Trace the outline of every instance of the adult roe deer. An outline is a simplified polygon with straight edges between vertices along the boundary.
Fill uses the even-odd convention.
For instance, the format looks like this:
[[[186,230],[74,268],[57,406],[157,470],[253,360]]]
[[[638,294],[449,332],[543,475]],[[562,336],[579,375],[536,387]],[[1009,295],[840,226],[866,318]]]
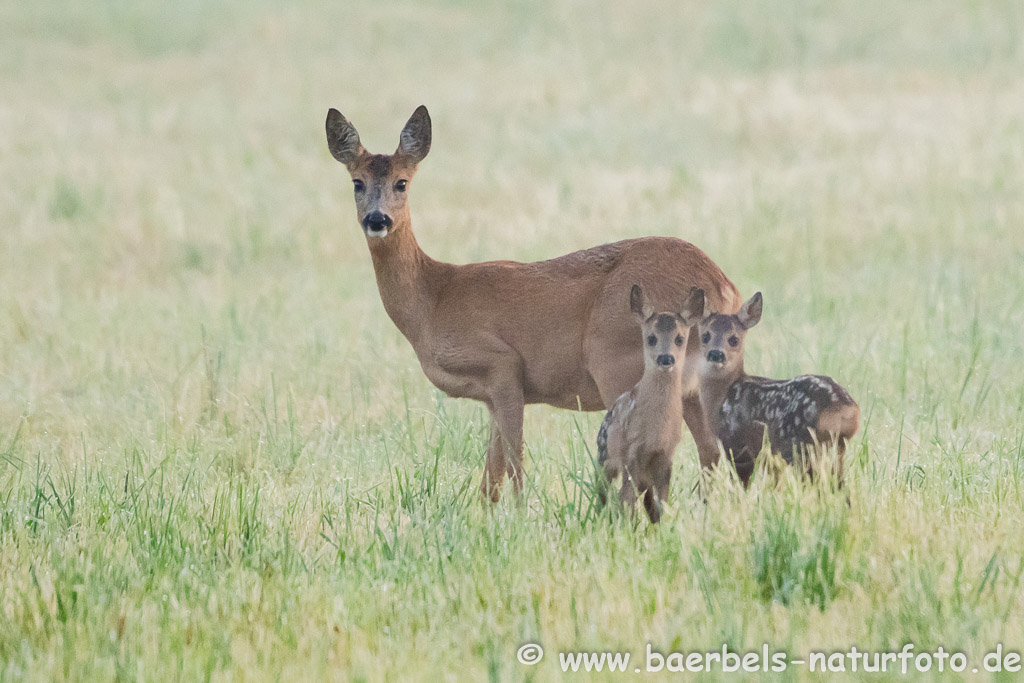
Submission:
[[[668,237],[648,237],[607,244],[534,264],[503,261],[456,265],[433,260],[421,250],[413,233],[407,200],[408,186],[431,145],[431,121],[425,106],[418,107],[401,132],[399,146],[393,155],[371,154],[364,149],[355,128],[337,109],[328,110],[326,132],[330,153],[347,168],[354,186],[357,215],[368,243],[378,287],[386,312],[412,346],[427,378],[447,395],[483,401],[490,412],[490,436],[481,491],[497,502],[506,473],[518,494],[523,482],[522,448],[524,404],[545,403],[562,409],[604,410],[640,379],[644,365],[636,324],[629,312],[624,295],[635,282],[644,288],[657,310],[680,310],[692,286],[704,289],[710,310],[734,312],[742,301],[735,286],[703,251],[688,242]],[[698,369],[699,351],[696,335],[691,335],[683,370],[685,421],[694,437],[705,469],[718,461],[718,448],[700,410]]]
[[[713,314],[700,321],[699,330],[702,353],[701,368],[701,399],[710,427],[721,442],[725,453],[732,461],[743,484],[747,486],[767,430],[771,451],[792,465],[794,457],[807,458],[801,463],[809,474],[814,473],[823,448],[834,446],[836,451],[835,480],[841,487],[846,444],[859,428],[859,407],[846,390],[829,377],[817,375],[802,375],[789,380],[776,380],[747,375],[743,363],[745,335],[759,321],[764,307],[759,291],[733,315]]]
[[[642,347],[644,351],[644,373],[636,385],[618,398],[603,420],[597,439],[599,466],[603,466],[606,483],[598,483],[603,503],[608,484],[621,475],[620,500],[631,513],[637,497],[641,496],[650,521],[655,524],[660,520],[662,503],[668,499],[673,454],[680,441],[683,417],[682,398],[682,363],[691,327],[702,319],[704,307],[704,292],[693,288],[679,312],[656,312],[646,299],[640,286],[634,285],[630,293],[630,309],[641,328]]]

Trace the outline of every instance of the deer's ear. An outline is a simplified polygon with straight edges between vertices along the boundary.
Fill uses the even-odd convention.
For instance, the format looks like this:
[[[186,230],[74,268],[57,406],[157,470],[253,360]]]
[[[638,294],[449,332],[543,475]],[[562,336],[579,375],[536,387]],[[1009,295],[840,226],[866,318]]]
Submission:
[[[761,293],[757,291],[748,301],[744,303],[736,314],[743,327],[748,330],[757,324],[761,320],[763,306],[763,302]]]
[[[356,129],[338,110],[331,108],[328,112],[326,122],[326,132],[329,149],[334,158],[348,167],[364,152]]]
[[[653,315],[653,308],[646,299],[640,287],[634,284],[631,289],[630,294],[630,310],[639,324],[641,325]]]
[[[685,326],[691,326],[700,322],[704,315],[705,303],[705,294],[703,289],[691,287],[690,291],[679,314],[679,316]]]
[[[431,144],[431,122],[429,114],[425,106],[421,105],[414,112],[401,132],[399,145],[396,153],[408,158],[413,164],[418,164],[429,152]]]

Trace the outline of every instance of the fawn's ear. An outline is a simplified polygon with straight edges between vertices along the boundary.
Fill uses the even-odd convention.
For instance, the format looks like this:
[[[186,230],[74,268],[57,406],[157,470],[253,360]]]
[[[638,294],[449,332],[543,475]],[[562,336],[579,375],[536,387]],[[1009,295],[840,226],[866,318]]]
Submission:
[[[356,129],[338,110],[330,108],[326,120],[326,132],[329,148],[335,159],[349,167],[365,151],[362,146]]]
[[[757,324],[761,320],[763,306],[763,302],[761,293],[757,292],[746,302],[741,307],[736,315],[743,327],[748,330]]]
[[[653,308],[646,300],[640,287],[634,284],[631,289],[630,296],[630,310],[639,324],[641,325],[653,315]]]
[[[429,152],[431,144],[431,122],[429,114],[425,106],[420,105],[414,112],[401,132],[399,145],[396,153],[408,158],[413,164],[418,164]]]
[[[705,294],[703,289],[691,287],[690,291],[679,314],[679,317],[685,326],[689,327],[700,322],[703,317],[705,306]]]

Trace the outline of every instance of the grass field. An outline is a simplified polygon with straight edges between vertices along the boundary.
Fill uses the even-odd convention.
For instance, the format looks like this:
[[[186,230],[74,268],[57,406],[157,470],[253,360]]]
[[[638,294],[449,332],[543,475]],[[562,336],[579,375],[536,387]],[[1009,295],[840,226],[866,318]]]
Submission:
[[[7,680],[547,680],[560,678],[559,650],[700,650],[785,650],[794,657],[840,649],[963,650],[974,668],[993,647],[1024,649],[1024,13],[1019,2],[580,2],[230,3],[72,0],[0,4],[0,678]],[[748,369],[777,377],[810,371],[832,374],[859,400],[864,418],[849,461],[849,502],[791,483],[742,491],[723,478],[706,506],[690,491],[698,471],[692,439],[683,436],[666,522],[654,529],[596,515],[590,504],[590,460],[600,415],[527,409],[527,496],[489,508],[476,497],[487,433],[485,410],[434,391],[380,304],[345,170],[327,152],[322,123],[330,105],[352,119],[370,151],[391,151],[410,112],[422,102],[434,117],[433,149],[411,190],[413,225],[426,252],[444,260],[540,259],[627,236],[676,235],[704,247],[742,290],[765,292],[765,321],[748,337]],[[548,654],[536,667],[519,664],[515,652],[526,642],[540,643]]]

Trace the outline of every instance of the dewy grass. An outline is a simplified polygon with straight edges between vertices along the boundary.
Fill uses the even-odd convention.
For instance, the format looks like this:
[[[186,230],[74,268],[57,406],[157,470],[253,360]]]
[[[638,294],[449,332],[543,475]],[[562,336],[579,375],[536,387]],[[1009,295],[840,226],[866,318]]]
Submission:
[[[1024,650],[1024,346],[1024,208],[1018,188],[1024,187],[1024,17],[1016,2],[856,3],[417,3],[229,3],[217,11],[141,2],[0,4],[0,159],[0,622],[0,680],[557,680],[559,650],[629,651],[758,650],[766,643],[788,652],[957,648],[978,665],[989,649]],[[526,496],[486,507],[476,495],[489,431],[485,408],[434,391],[381,305],[346,174],[327,152],[322,121],[332,105],[353,119],[370,149],[394,148],[398,127],[421,102],[434,118],[433,148],[409,189],[414,229],[427,254],[450,261],[546,258],[627,236],[674,235],[701,245],[747,296],[761,289],[769,302],[746,369],[772,377],[821,372],[846,385],[863,410],[842,491],[757,477],[748,491],[721,472],[705,502],[696,491],[696,448],[684,433],[662,525],[655,528],[594,503],[594,441],[601,416],[530,406],[526,416]],[[523,666],[515,655],[525,642],[544,646],[542,662]]]
[[[831,505],[816,506],[808,513],[800,503],[785,505],[778,502],[776,498],[770,496],[764,502],[760,520],[756,521],[751,536],[751,560],[754,577],[761,599],[789,605],[803,599],[823,610],[834,598],[841,582],[840,573],[845,552],[847,511]]]

